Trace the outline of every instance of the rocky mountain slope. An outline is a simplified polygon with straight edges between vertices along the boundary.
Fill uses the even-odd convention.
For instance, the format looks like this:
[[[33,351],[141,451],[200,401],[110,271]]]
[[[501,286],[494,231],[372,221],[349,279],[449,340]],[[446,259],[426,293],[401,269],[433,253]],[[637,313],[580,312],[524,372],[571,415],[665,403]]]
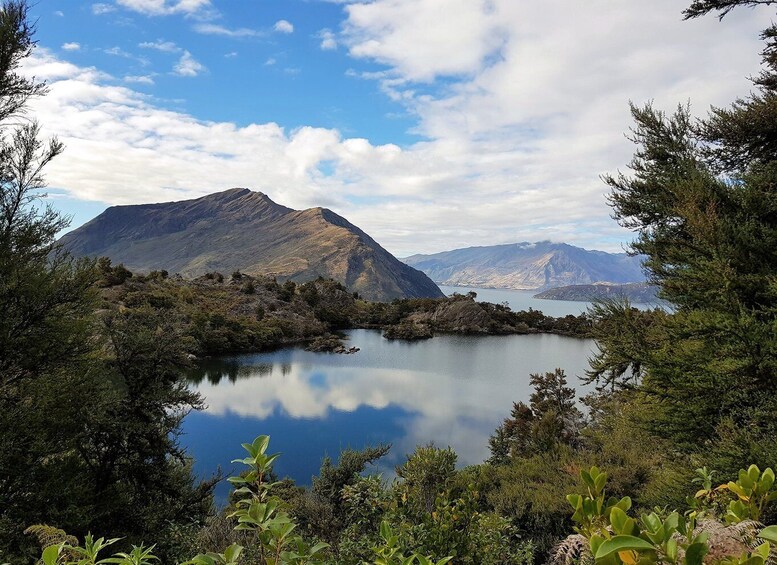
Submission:
[[[645,278],[642,272],[640,259],[623,253],[616,254],[599,251],[591,251],[566,244],[546,242],[522,243],[460,249],[428,255],[415,255],[405,258],[404,262],[422,271],[438,284],[495,288],[526,289],[545,289],[578,284],[643,282]]]
[[[443,294],[426,275],[397,260],[362,230],[327,208],[315,208],[298,211],[277,204],[264,194],[243,188],[236,188],[192,200],[152,204],[111,207],[88,223],[62,237],[60,242],[76,256],[106,256],[134,271],[141,272],[163,269],[189,278],[216,271],[227,274],[237,270],[250,274],[276,277],[302,283],[320,277],[335,279],[369,300],[389,300],[405,297],[439,297]]]

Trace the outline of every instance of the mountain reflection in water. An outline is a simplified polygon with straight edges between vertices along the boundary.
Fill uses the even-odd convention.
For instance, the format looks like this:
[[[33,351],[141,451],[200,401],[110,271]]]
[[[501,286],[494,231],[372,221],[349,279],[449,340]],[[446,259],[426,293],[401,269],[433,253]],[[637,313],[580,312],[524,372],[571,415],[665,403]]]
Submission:
[[[349,344],[362,348],[356,355],[313,353],[294,348],[262,354],[207,360],[191,372],[191,385],[202,393],[208,409],[190,415],[184,420],[182,443],[196,459],[195,469],[201,476],[209,476],[220,466],[227,475],[236,469],[229,460],[242,456],[239,443],[252,440],[259,433],[272,435],[272,451],[283,452],[276,465],[277,474],[294,478],[300,484],[308,484],[319,468],[323,455],[337,456],[340,450],[391,442],[392,452],[380,462],[378,470],[387,475],[419,444],[451,445],[457,453],[459,465],[479,463],[488,456],[488,437],[510,410],[513,401],[529,400],[529,374],[563,368],[580,395],[583,391],[574,375],[582,375],[594,345],[592,341],[551,335],[507,336],[438,336],[431,340],[412,343],[384,340],[378,331],[356,330],[349,332]],[[218,492],[222,500],[229,488],[222,483]]]

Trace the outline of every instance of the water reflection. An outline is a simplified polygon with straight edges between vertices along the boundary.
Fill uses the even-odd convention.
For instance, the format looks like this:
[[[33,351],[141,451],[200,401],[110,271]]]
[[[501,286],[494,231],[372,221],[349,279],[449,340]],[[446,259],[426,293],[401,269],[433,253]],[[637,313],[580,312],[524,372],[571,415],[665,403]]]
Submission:
[[[463,465],[481,462],[488,454],[487,439],[515,401],[529,398],[528,374],[563,367],[574,383],[574,375],[582,374],[593,345],[591,341],[547,335],[474,337],[442,336],[420,343],[389,342],[376,331],[357,330],[350,333],[350,342],[362,349],[357,355],[319,354],[297,349],[208,361],[192,373],[192,383],[206,398],[207,411],[188,416],[184,424],[184,442],[196,458],[198,471],[207,475],[219,464],[229,471],[228,461],[239,455],[239,444],[262,432],[273,435],[273,449],[284,452],[277,470],[307,485],[325,454],[336,455],[343,447],[359,448],[381,442],[392,442],[394,448],[383,464],[388,470],[419,444],[429,443],[455,448]]]

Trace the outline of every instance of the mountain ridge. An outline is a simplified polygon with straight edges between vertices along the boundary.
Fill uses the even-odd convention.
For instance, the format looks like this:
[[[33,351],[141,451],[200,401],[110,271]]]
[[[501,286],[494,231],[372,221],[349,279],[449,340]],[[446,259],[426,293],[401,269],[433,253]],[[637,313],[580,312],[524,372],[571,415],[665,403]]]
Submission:
[[[239,270],[250,274],[275,276],[284,280],[304,282],[321,277],[335,279],[368,299],[383,301],[407,297],[437,297],[443,294],[427,276],[395,258],[364,231],[329,209],[319,207],[299,211],[276,203],[265,194],[245,188],[234,188],[191,200],[111,207],[84,225],[64,235],[59,242],[75,256],[106,256],[138,272],[165,269],[191,278],[211,271],[228,272]]]
[[[582,284],[609,283],[619,284],[645,281],[640,258],[623,253],[616,254],[595,250],[588,250],[564,243],[541,241],[470,247],[451,250],[433,254],[418,254],[402,259],[408,264],[424,272],[438,284],[526,290],[543,290],[556,287]]]

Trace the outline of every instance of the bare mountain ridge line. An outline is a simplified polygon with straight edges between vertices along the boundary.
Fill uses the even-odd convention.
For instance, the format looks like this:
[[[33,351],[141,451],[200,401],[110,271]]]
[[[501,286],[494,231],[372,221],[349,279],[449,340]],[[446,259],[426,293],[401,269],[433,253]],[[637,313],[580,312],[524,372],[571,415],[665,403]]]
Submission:
[[[243,188],[234,188],[192,200],[111,207],[87,223],[63,236],[60,241],[75,256],[109,256],[114,263],[123,263],[131,270],[141,272],[164,269],[190,278],[215,271],[229,274],[236,270],[255,275],[272,275],[284,280],[304,282],[321,277],[334,279],[368,299],[381,301],[411,297],[442,297],[442,292],[426,275],[399,261],[362,230],[327,208],[296,210],[275,203],[266,194]]]
[[[600,283],[619,284],[645,282],[645,276],[642,269],[641,258],[622,253],[613,253],[584,249],[567,244],[542,241],[463,248],[428,255],[420,254],[407,257],[402,261],[424,272],[437,284],[524,290],[540,290],[573,285],[588,285]]]

